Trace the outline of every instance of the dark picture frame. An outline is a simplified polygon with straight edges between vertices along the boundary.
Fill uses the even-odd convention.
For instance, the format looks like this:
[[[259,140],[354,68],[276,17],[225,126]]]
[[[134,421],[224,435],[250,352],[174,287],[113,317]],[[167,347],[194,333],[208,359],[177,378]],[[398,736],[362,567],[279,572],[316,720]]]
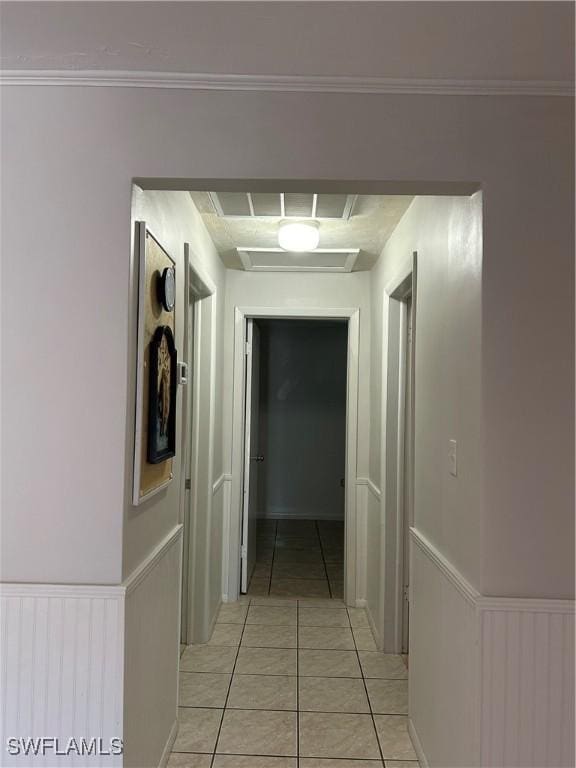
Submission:
[[[160,325],[156,330],[150,342],[149,355],[149,397],[147,460],[152,464],[158,464],[174,456],[176,452],[176,406],[177,384],[177,353],[171,328],[166,325]]]

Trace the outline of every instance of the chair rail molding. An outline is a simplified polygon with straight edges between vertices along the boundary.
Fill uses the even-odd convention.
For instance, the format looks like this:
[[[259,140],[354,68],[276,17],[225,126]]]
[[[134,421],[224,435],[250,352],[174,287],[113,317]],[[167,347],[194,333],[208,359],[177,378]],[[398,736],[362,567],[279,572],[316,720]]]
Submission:
[[[115,70],[89,70],[5,69],[0,75],[0,84],[11,86],[40,86],[123,87],[207,90],[340,93],[438,95],[489,96],[540,96],[569,97],[574,95],[574,83],[570,81],[517,80],[491,79],[396,78],[349,76],[240,74],[230,73],[226,74]]]

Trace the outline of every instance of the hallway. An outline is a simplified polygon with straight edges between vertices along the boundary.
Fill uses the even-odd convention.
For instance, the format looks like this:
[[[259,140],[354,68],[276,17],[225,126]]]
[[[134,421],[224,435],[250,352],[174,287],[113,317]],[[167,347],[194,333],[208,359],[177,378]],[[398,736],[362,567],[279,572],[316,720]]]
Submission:
[[[407,732],[407,669],[401,656],[377,653],[364,609],[347,609],[339,599],[285,599],[269,597],[244,597],[240,602],[223,604],[209,644],[185,647],[180,662],[179,730],[167,768],[418,768],[417,758]]]
[[[273,520],[259,519],[257,523],[257,555],[255,567],[249,587],[248,594],[252,596],[270,595],[280,597],[343,598],[344,522],[337,520]]]

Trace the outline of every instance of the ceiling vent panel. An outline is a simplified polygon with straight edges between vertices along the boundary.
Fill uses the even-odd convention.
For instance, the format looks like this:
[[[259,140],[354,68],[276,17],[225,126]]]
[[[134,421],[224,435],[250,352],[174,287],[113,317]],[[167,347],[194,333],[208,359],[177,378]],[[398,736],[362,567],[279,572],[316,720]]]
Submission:
[[[256,217],[282,217],[281,195],[274,193],[251,193],[254,215]]]
[[[224,216],[251,216],[251,210],[248,196],[244,193],[232,193],[222,192],[216,196],[218,201],[219,215]]]
[[[297,253],[289,252],[279,248],[236,248],[245,271],[284,272],[288,271],[307,272],[351,272],[359,254],[359,249],[319,249],[309,252]]]
[[[284,196],[285,217],[306,218],[310,218],[315,216],[315,200],[316,196],[312,194],[285,193]]]
[[[317,199],[316,216],[320,218],[344,218],[347,211],[347,205],[349,196],[345,195],[340,195],[320,194]]]
[[[311,219],[348,220],[351,215],[357,196],[340,194],[284,193],[208,192],[216,214],[220,217],[240,218]]]

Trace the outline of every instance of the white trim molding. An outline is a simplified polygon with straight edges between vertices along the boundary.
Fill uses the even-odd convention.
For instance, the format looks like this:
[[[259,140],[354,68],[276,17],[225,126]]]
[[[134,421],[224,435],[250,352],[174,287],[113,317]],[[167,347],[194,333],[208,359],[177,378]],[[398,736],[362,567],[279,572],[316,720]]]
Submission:
[[[470,764],[483,767],[566,768],[574,767],[574,680],[575,604],[573,600],[482,596],[422,532],[413,527],[410,531],[411,541],[418,549],[411,552],[412,567],[423,561],[415,555],[422,552],[433,570],[426,571],[431,579],[435,570],[442,586],[444,621],[451,615],[446,606],[455,604],[451,596],[459,600],[462,607],[454,616],[455,625],[445,627],[447,636],[455,637],[463,634],[462,617],[470,614],[468,625],[473,647],[460,648],[460,654],[465,653],[475,691],[469,690],[467,695],[475,697],[477,704],[473,709],[475,722],[468,724],[471,731],[478,734],[478,754]],[[412,702],[410,732],[414,738],[416,726],[420,737],[415,744],[421,763],[425,765],[424,751],[432,764],[439,758],[429,746],[430,724],[418,722],[424,720],[416,702]],[[423,596],[416,592],[414,596],[415,622],[419,621]],[[442,733],[435,733],[436,745],[442,742]],[[421,661],[416,652],[413,662],[416,667]],[[445,590],[450,584],[454,591]]]
[[[240,557],[244,444],[243,421],[244,416],[245,372],[244,360],[246,337],[246,320],[250,318],[305,319],[315,320],[344,319],[348,322],[346,417],[345,516],[345,586],[344,593],[347,604],[355,605],[358,596],[357,563],[363,560],[358,548],[362,545],[357,536],[356,489],[358,425],[358,391],[359,381],[360,309],[356,307],[291,307],[235,306],[234,311],[234,346],[232,432],[232,481],[230,485],[230,506],[229,529],[225,535],[228,539],[227,583],[223,590],[224,600],[236,600],[239,593]]]
[[[85,70],[13,69],[0,72],[0,85],[15,86],[114,87],[231,91],[342,93],[389,95],[504,96],[540,96],[569,97],[574,95],[574,83],[570,81],[445,79],[437,78],[397,78],[353,76],[227,74],[108,70]]]

